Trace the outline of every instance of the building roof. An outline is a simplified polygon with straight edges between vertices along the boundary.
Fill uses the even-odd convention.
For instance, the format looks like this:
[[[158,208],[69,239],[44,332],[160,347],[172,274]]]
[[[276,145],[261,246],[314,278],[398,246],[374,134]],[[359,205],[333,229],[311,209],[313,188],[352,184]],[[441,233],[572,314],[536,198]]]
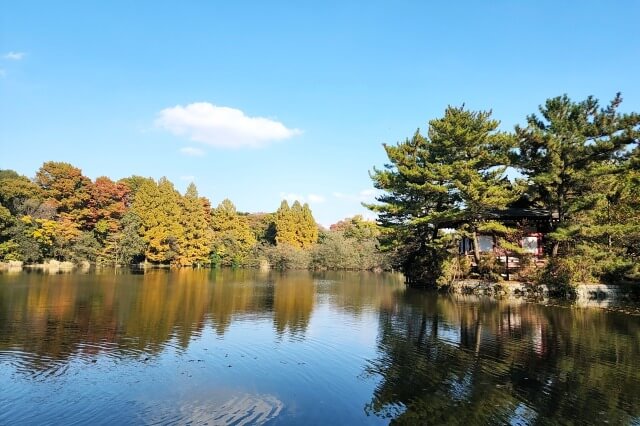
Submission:
[[[483,219],[504,220],[520,220],[524,219],[535,220],[550,220],[557,219],[557,214],[555,214],[546,209],[534,208],[508,207],[508,208],[497,210],[493,210],[488,212],[483,215]]]

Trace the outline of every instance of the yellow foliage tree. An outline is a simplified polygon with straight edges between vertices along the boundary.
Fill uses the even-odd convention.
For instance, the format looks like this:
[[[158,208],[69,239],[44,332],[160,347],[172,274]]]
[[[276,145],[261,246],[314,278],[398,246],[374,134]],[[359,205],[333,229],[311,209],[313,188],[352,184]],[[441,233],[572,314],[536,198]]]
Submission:
[[[156,183],[152,181],[144,181],[137,191],[131,209],[141,220],[140,234],[146,244],[145,259],[153,262],[166,263],[174,263],[179,255],[180,246],[184,239],[184,231],[180,223],[181,209],[179,203],[180,195],[174,188],[172,183],[163,177]]]
[[[313,246],[318,240],[318,228],[308,204],[302,205],[296,200],[290,208],[285,199],[276,213],[275,223],[276,229],[276,241],[277,245],[289,245],[298,248],[307,249]]]
[[[181,201],[182,213],[180,223],[183,230],[183,234],[182,243],[179,249],[178,264],[182,266],[198,266],[209,263],[209,256],[211,248],[213,234],[209,226],[208,213],[204,207],[203,199],[199,198],[195,184],[191,183]]]

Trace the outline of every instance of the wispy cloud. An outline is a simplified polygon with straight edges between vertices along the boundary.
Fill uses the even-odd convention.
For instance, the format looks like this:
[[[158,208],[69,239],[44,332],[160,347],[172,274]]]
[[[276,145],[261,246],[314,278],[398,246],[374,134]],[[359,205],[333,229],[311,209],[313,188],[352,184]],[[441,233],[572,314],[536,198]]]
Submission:
[[[324,196],[316,194],[309,194],[307,198],[310,203],[322,203],[326,200]]]
[[[370,202],[375,200],[375,196],[380,192],[375,189],[365,189],[356,194],[345,193],[341,192],[333,192],[333,196],[339,199],[360,202]]]
[[[318,204],[323,203],[327,200],[324,196],[316,194],[311,193],[305,196],[301,194],[281,192],[280,194],[280,198],[286,200],[290,203],[297,201],[304,203],[306,202],[310,204]]]
[[[351,213],[345,217],[351,218],[358,215],[363,217],[363,219],[371,221],[376,221],[378,217],[376,213],[366,210],[365,211],[361,211],[356,213]]]
[[[17,61],[21,60],[26,56],[26,52],[14,52],[13,51],[6,53],[3,57],[4,59]]]
[[[156,126],[166,130],[175,135],[184,136],[191,140],[217,147],[233,148],[248,147],[260,147],[276,141],[285,140],[301,133],[299,129],[290,129],[280,122],[262,117],[250,117],[238,109],[214,105],[206,102],[190,103],[185,106],[179,105],[161,110],[155,122]]]
[[[183,181],[188,181],[192,182],[196,180],[196,177],[192,175],[183,175],[185,176],[180,176],[179,179]]]
[[[285,200],[289,202],[290,203],[296,201],[304,201],[304,196],[294,193],[289,193],[281,192],[280,194],[280,198]]]
[[[199,148],[193,147],[184,147],[180,149],[181,153],[188,156],[199,157],[203,156],[205,155],[205,151]]]
[[[6,76],[7,74],[6,70],[2,69],[0,69],[0,78],[2,78]]]

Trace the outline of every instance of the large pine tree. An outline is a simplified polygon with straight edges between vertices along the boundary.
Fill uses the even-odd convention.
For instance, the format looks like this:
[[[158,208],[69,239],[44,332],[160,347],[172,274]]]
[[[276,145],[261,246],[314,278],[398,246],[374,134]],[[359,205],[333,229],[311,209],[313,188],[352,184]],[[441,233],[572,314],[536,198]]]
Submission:
[[[480,260],[477,233],[481,227],[489,227],[485,219],[490,211],[503,208],[520,197],[522,188],[511,183],[506,176],[507,168],[510,164],[510,155],[516,144],[513,135],[498,130],[500,122],[491,118],[491,111],[481,111],[475,112],[460,108],[448,107],[443,118],[429,121],[429,138],[431,149],[441,174],[449,195],[455,201],[459,216],[467,221],[474,248],[474,256],[477,264]]]
[[[453,221],[464,220],[469,223],[471,236],[475,239],[485,213],[490,210],[502,208],[518,197],[519,192],[506,178],[505,174],[509,161],[509,153],[515,143],[513,137],[498,130],[499,122],[490,118],[492,113],[484,111],[475,112],[460,108],[448,107],[443,118],[430,121],[427,139],[416,131],[413,137],[395,145],[384,145],[390,162],[382,169],[375,169],[371,175],[376,188],[385,192],[377,198],[379,203],[366,205],[379,214],[379,222],[386,230],[384,236],[387,247],[396,251],[400,267],[414,280],[436,281],[444,254],[439,231]],[[475,259],[479,262],[479,254],[476,241]]]
[[[606,108],[600,108],[598,100],[590,96],[582,102],[574,102],[566,95],[549,99],[539,109],[541,117],[533,114],[528,117],[526,127],[516,127],[519,144],[519,168],[532,184],[539,202],[557,214],[559,221],[558,229],[554,234],[553,255],[557,255],[561,241],[570,242],[580,230],[579,218],[583,212],[594,208],[601,191],[596,187],[610,176],[619,175],[624,170],[625,159],[631,155],[631,146],[638,143],[640,132],[640,113],[623,114],[617,111],[623,99],[618,93]]]

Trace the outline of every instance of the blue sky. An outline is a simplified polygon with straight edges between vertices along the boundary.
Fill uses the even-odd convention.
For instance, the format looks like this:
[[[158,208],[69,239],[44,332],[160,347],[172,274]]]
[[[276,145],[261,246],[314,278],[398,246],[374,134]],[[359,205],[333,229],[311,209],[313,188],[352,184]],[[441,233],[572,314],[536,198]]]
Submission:
[[[319,223],[327,225],[349,215],[366,212],[359,204],[373,195],[368,170],[386,161],[381,144],[398,142],[443,113],[445,106],[465,104],[472,109],[491,109],[506,130],[519,123],[549,97],[567,93],[577,100],[592,94],[606,102],[618,91],[624,93],[623,111],[640,110],[640,36],[638,32],[640,2],[628,1],[376,2],[270,2],[156,1],[3,2],[0,17],[0,168],[11,168],[31,177],[46,160],[69,161],[93,178],[104,174],[116,179],[134,174],[171,179],[182,192],[190,180],[215,204],[228,197],[243,211],[274,211],[283,197],[300,197],[309,202]]]

